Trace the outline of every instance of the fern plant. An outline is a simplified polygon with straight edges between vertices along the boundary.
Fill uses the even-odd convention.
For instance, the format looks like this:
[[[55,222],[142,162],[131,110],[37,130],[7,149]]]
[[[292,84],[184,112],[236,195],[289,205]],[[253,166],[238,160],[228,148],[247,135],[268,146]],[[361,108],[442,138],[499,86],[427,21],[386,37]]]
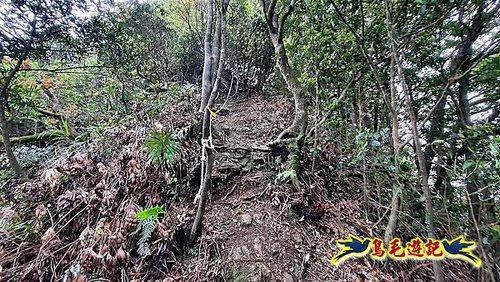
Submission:
[[[151,252],[149,245],[149,241],[156,226],[156,224],[159,215],[165,213],[163,206],[157,206],[141,210],[136,213],[136,217],[139,221],[135,231],[131,235],[139,234],[139,239],[137,243],[137,251],[139,255],[143,258],[150,256]]]
[[[280,181],[284,181],[290,178],[296,177],[296,171],[292,169],[281,172],[277,175],[276,182]]]
[[[178,151],[178,147],[177,143],[173,139],[172,134],[168,131],[162,131],[160,132],[151,132],[149,136],[145,139],[145,146],[148,151],[151,160],[156,163],[163,164],[174,159],[176,156]]]

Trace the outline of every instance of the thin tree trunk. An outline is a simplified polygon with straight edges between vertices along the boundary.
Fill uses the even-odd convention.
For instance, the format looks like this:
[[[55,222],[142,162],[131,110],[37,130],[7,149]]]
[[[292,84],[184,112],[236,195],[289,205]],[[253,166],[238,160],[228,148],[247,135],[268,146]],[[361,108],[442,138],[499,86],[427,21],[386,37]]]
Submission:
[[[9,131],[5,110],[7,105],[8,99],[8,90],[12,81],[17,73],[20,69],[23,61],[27,58],[32,41],[30,41],[29,45],[18,60],[13,68],[5,79],[0,93],[0,124],[2,133],[2,137],[4,146],[6,153],[7,158],[12,168],[20,178],[26,178],[25,172],[19,163],[13,151]]]
[[[391,59],[390,78],[390,99],[391,125],[391,136],[393,145],[394,167],[395,167],[392,191],[392,197],[390,206],[391,210],[384,235],[384,242],[388,245],[390,240],[394,237],[397,226],[400,202],[400,194],[403,187],[399,180],[400,170],[400,152],[401,148],[399,140],[399,123],[397,114],[398,112],[398,100],[396,95],[395,76],[395,63],[393,58]]]
[[[5,113],[5,109],[3,99],[0,102],[0,123],[2,131],[2,139],[6,154],[8,160],[12,168],[19,177],[24,178],[26,177],[23,169],[19,163],[13,151],[11,142],[9,134],[8,126]]]
[[[359,45],[360,46],[360,50],[376,81],[382,95],[384,102],[389,113],[380,115],[384,120],[379,123],[384,124],[392,124],[392,138],[394,150],[395,168],[394,176],[393,193],[391,201],[391,211],[388,223],[385,230],[384,239],[386,243],[392,238],[397,226],[399,207],[400,201],[399,197],[402,187],[399,181],[399,172],[400,174],[399,162],[401,146],[399,142],[399,125],[397,117],[398,113],[398,109],[397,100],[395,95],[394,74],[394,61],[391,62],[392,65],[391,70],[391,94],[389,95],[381,76],[379,73],[375,64],[370,57],[364,45],[365,38],[358,35],[356,31],[348,22],[340,10],[334,2],[332,2],[335,11],[339,17],[340,21],[347,26],[350,31]]]
[[[208,102],[212,87],[212,37],[214,5],[212,0],[207,0],[208,4],[207,15],[207,20],[205,28],[204,49],[204,61],[202,77],[202,82],[201,101],[200,105],[199,112],[203,112]]]
[[[205,166],[204,172],[201,176],[203,181],[202,181],[198,195],[199,197],[198,209],[190,233],[189,240],[192,244],[194,242],[201,229],[206,206],[208,189],[211,184],[211,176],[215,159],[212,142],[211,123],[211,110],[218,95],[218,90],[220,83],[222,73],[224,68],[225,52],[225,29],[226,21],[225,17],[228,5],[229,5],[229,0],[223,0],[219,14],[220,20],[217,21],[221,26],[215,29],[221,34],[217,34],[213,35],[220,38],[220,40],[215,40],[209,44],[213,45],[209,49],[219,51],[218,59],[218,66],[214,66],[213,63],[209,66],[206,67],[211,70],[216,68],[216,77],[213,86],[210,82],[210,90],[208,93],[208,99],[205,106],[203,107],[202,134],[202,138],[201,142],[202,146],[202,157],[205,158],[205,152],[206,154],[206,160],[202,159],[202,167]],[[207,23],[207,24],[207,30],[212,25]],[[213,21],[213,17],[212,17],[206,21]],[[214,44],[221,44],[215,48]],[[204,74],[206,70],[204,67]]]
[[[214,66],[218,66],[215,70],[214,77],[215,77],[209,101],[209,107],[213,106],[218,95],[220,85],[224,69],[225,62],[226,44],[226,21],[225,16],[227,6],[223,6],[222,9],[223,9],[220,15],[220,26],[216,31],[218,34],[219,40],[216,42],[218,46],[217,51],[218,49],[218,55],[215,62],[214,61]],[[230,0],[226,0],[228,4]]]
[[[421,177],[425,201],[425,214],[428,236],[431,238],[436,238],[434,223],[434,213],[432,205],[432,200],[430,188],[428,181],[428,174],[426,167],[424,155],[420,141],[420,139],[416,117],[413,109],[412,102],[410,98],[402,70],[400,65],[398,66],[400,79],[405,97],[406,106],[409,114],[416,154]],[[435,277],[435,281],[444,281],[444,279],[440,263],[441,262],[433,260],[433,266]]]
[[[426,169],[426,165],[424,155],[420,141],[416,115],[413,108],[412,102],[402,66],[397,44],[398,40],[392,21],[391,3],[387,0],[385,2],[386,12],[386,16],[388,31],[388,37],[392,55],[396,68],[398,77],[404,96],[407,109],[409,115],[412,132],[422,184],[425,201],[425,214],[428,236],[431,238],[436,238],[436,235],[434,227],[434,215],[430,187],[428,181],[428,173]],[[444,281],[444,279],[441,266],[439,261],[433,260],[433,266],[435,281]]]
[[[261,3],[269,34],[274,47],[276,58],[276,62],[281,74],[294,98],[295,113],[292,125],[283,131],[278,137],[277,142],[290,137],[297,138],[299,144],[305,136],[308,123],[308,107],[305,92],[300,84],[294,71],[289,64],[283,40],[286,19],[290,16],[294,9],[296,4],[296,0],[292,0],[285,11],[280,15],[276,14],[276,8],[277,0],[272,0],[267,5],[265,0],[261,0]]]
[[[459,102],[458,115],[459,123],[462,129],[466,129],[467,127],[472,125],[470,114],[470,109],[468,99],[469,78],[467,74],[459,80],[458,85],[458,94]],[[477,182],[476,176],[474,172],[474,168],[468,168],[465,172],[468,177],[466,179],[466,188],[470,196],[472,209],[470,211],[470,218],[471,226],[474,221],[480,222],[481,218],[480,209],[481,201],[478,193],[474,193],[479,189]],[[475,157],[473,152],[469,149],[465,153],[466,162],[468,160],[475,161]],[[463,65],[467,65],[467,62],[464,62]],[[468,53],[472,50],[468,49]]]
[[[358,86],[356,101],[358,113],[357,117],[358,123],[359,128],[366,129],[368,125],[368,122],[366,118],[366,112],[363,93],[361,86]],[[366,162],[367,156],[368,151],[363,154],[362,167],[363,188],[364,196],[364,201],[368,204],[370,197],[370,191],[368,183],[369,181],[367,173],[367,166]]]
[[[469,82],[469,75],[467,74],[459,80],[458,91],[459,108],[458,106],[460,122],[461,123],[463,128],[472,125],[470,110],[468,94]],[[463,65],[468,65],[468,60],[462,64]]]
[[[294,101],[295,113],[292,125],[281,133],[278,139],[282,139],[287,138],[290,134],[294,137],[302,138],[305,134],[308,122],[308,109],[304,91],[297,78],[292,68],[290,67],[283,42],[280,39],[275,45],[275,51],[277,58],[277,64],[289,90],[293,93]]]
[[[287,145],[289,153],[288,161],[289,165],[288,169],[295,172],[294,176],[291,176],[291,180],[296,189],[301,189],[301,184],[298,177],[300,170],[301,148],[306,135],[306,131],[308,123],[308,107],[305,92],[300,84],[294,71],[290,66],[286,52],[283,39],[284,35],[285,23],[287,19],[292,13],[296,4],[296,0],[291,0],[286,8],[277,13],[276,8],[277,0],[272,0],[266,3],[266,0],[261,0],[261,4],[266,22],[270,38],[273,44],[276,57],[276,63],[282,76],[286,83],[288,88],[293,95],[295,111],[292,125],[281,132],[277,139],[270,144],[271,146],[280,144],[286,139],[290,139]]]
[[[317,129],[318,125],[319,113],[320,109],[319,108],[319,97],[320,93],[319,74],[318,67],[316,68],[315,77],[315,109],[314,132],[314,143],[313,147],[314,149],[312,157],[312,161],[311,170],[314,174],[315,169],[317,150],[317,146],[318,136]]]
[[[208,189],[211,184],[211,175],[213,168],[213,164],[215,159],[212,147],[206,147],[206,161],[205,172],[203,176],[202,174],[203,181],[201,185],[199,195],[200,199],[199,199],[197,212],[190,233],[189,242],[193,243],[201,230],[203,218],[207,200],[207,195]],[[211,127],[211,117],[209,111],[205,111],[203,118],[202,138],[205,140],[209,140]]]
[[[218,68],[221,55],[221,49],[220,51],[221,45],[221,21],[220,17],[216,17],[215,27],[215,31],[214,31],[211,55],[212,59],[212,65],[211,82],[212,88],[214,87],[217,76]]]
[[[427,135],[427,144],[431,144],[443,135],[444,123],[445,122],[444,117],[446,101],[446,97],[438,102],[437,106],[432,119],[430,129]],[[427,171],[431,171],[432,165],[432,161],[435,156],[436,152],[433,150],[432,146],[428,146],[425,151],[426,169]]]
[[[481,252],[484,266],[481,268],[480,275],[482,281],[494,280],[492,267],[489,261],[488,254],[491,253],[490,247],[483,245],[483,237],[479,228],[480,223],[489,224],[494,223],[495,213],[494,208],[484,213],[481,209],[483,203],[483,199],[478,192],[481,187],[479,179],[479,173],[475,172],[475,168],[471,167],[465,170],[466,178],[466,187],[470,208],[469,212],[470,216],[469,220],[472,226],[476,229],[477,243]],[[470,79],[469,74],[467,74],[459,80],[458,94],[459,98],[459,105],[458,118],[463,129],[467,129],[467,127],[472,125],[469,103],[468,98],[468,94]],[[467,148],[465,155],[465,161],[477,161],[477,157],[471,148]],[[480,194],[484,195],[489,193],[488,188],[485,186],[485,190]],[[468,61],[462,65],[468,65]],[[493,220],[489,221],[487,220],[491,217]]]

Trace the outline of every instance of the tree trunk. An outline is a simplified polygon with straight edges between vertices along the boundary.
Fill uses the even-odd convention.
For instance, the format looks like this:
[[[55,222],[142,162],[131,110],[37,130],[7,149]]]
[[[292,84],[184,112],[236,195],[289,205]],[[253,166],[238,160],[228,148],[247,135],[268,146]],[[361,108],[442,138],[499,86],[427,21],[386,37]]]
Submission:
[[[14,153],[12,148],[12,144],[10,139],[7,121],[6,119],[4,102],[3,95],[0,102],[0,124],[2,131],[2,139],[6,154],[8,160],[12,168],[19,177],[24,178],[26,177],[25,173],[23,169],[19,163]]]
[[[472,125],[470,110],[468,94],[469,82],[469,77],[467,74],[459,80],[458,93],[459,107],[458,107],[460,123],[461,123],[463,128]],[[461,64],[464,65],[468,65],[468,60]],[[465,68],[468,69],[468,66]]]
[[[201,104],[200,105],[199,112],[203,112],[208,102],[212,87],[212,37],[214,5],[213,4],[213,0],[207,0],[208,3],[207,20],[205,28],[204,43],[204,61],[202,77]]]
[[[2,88],[0,94],[0,124],[2,133],[2,137],[4,146],[8,160],[12,168],[20,178],[26,178],[25,172],[19,163],[13,151],[7,121],[5,109],[6,109],[8,100],[8,90],[12,81],[19,70],[20,70],[22,63],[26,58],[28,54],[31,44],[31,40],[28,47],[23,54],[19,59],[13,69],[9,73],[3,82]]]
[[[444,117],[446,101],[446,97],[445,97],[438,102],[434,115],[431,121],[431,126],[426,138],[427,144],[431,144],[442,136],[445,122]],[[434,158],[436,153],[433,149],[432,146],[428,146],[425,151],[426,169],[427,171],[431,171],[432,165],[432,161]]]
[[[217,74],[218,70],[219,62],[221,58],[221,26],[220,17],[217,17],[215,23],[215,30],[212,39],[213,40],[211,53],[212,61],[211,66],[212,64],[211,73],[211,84],[212,88],[213,88],[215,84],[215,80],[217,79]]]
[[[27,59],[32,47],[34,38],[36,34],[36,26],[37,22],[36,19],[30,23],[31,29],[29,40],[15,65],[3,82],[0,93],[0,124],[2,132],[3,141],[6,152],[7,157],[11,166],[19,177],[26,178],[26,174],[15,156],[12,149],[12,145],[10,141],[10,137],[5,110],[6,110],[8,101],[8,90],[12,81],[17,73],[21,68],[23,61]]]
[[[368,54],[368,52],[364,46],[365,38],[359,36],[354,28],[350,25],[345,17],[334,2],[331,3],[341,22],[346,25],[354,37],[356,41],[360,46],[360,50],[373,75],[382,95],[386,109],[390,112],[386,114],[380,114],[381,119],[380,124],[392,124],[392,138],[394,150],[395,168],[394,177],[393,194],[391,202],[391,211],[388,224],[385,230],[384,238],[387,244],[390,239],[391,239],[396,230],[398,217],[400,199],[399,198],[402,186],[399,182],[399,175],[400,173],[399,162],[401,146],[399,142],[399,125],[397,117],[398,111],[397,98],[395,94],[394,76],[394,58],[392,58],[391,75],[391,95],[389,95],[381,75],[380,75],[376,65]]]
[[[282,132],[274,143],[280,142],[282,139],[293,138],[297,138],[298,144],[300,144],[305,135],[308,123],[308,109],[306,97],[306,94],[299,82],[293,69],[290,67],[283,40],[284,35],[285,23],[287,19],[293,11],[297,1],[292,0],[289,4],[286,10],[279,15],[275,11],[277,0],[272,0],[267,5],[265,0],[261,0],[261,3],[269,34],[269,35],[274,47],[276,58],[276,62],[281,74],[294,98],[295,113],[292,125]]]
[[[391,60],[390,77],[390,88],[391,92],[390,99],[391,117],[391,137],[393,145],[394,167],[394,176],[392,190],[392,197],[390,206],[391,210],[384,235],[384,241],[387,246],[392,238],[393,238],[397,227],[398,217],[400,202],[400,196],[403,186],[399,181],[400,169],[400,152],[401,148],[399,140],[399,123],[397,114],[399,111],[398,100],[396,95],[395,76],[395,64],[394,59]]]
[[[426,167],[424,155],[420,141],[420,139],[416,117],[408,91],[400,63],[398,67],[402,86],[405,97],[406,104],[409,114],[416,154],[421,177],[425,201],[425,214],[428,236],[431,238],[436,238],[434,223],[434,213],[432,205],[432,200],[430,188],[428,181],[428,174]],[[435,278],[435,281],[444,281],[444,279],[440,263],[441,262],[433,260],[433,266]]]
[[[481,187],[479,179],[480,175],[475,170],[475,168],[471,167],[465,170],[466,178],[466,188],[470,207],[469,212],[470,217],[469,218],[470,224],[476,229],[477,243],[482,254],[483,262],[484,266],[481,268],[480,275],[484,281],[488,277],[487,279],[493,281],[494,279],[492,266],[489,261],[488,256],[491,251],[489,245],[483,245],[483,237],[481,233],[480,226],[483,224],[487,225],[495,222],[495,213],[494,209],[488,211],[491,213],[481,211],[483,200],[478,191]],[[467,74],[459,80],[459,94],[458,92],[459,101],[458,119],[462,129],[466,129],[472,125],[469,103],[468,99],[469,81],[470,79],[468,74]],[[467,148],[465,154],[465,161],[477,161],[477,158],[472,148]],[[484,191],[481,193],[482,195],[489,194],[488,188],[484,187]],[[488,221],[489,217],[493,219],[492,221]],[[468,65],[468,61],[462,65]],[[471,145],[465,145],[468,147]]]
[[[283,131],[277,139],[284,139],[288,137],[293,137],[302,138],[306,132],[308,121],[308,109],[304,91],[297,78],[294,71],[289,65],[284,45],[282,40],[273,40],[277,62],[280,72],[286,83],[288,88],[293,95],[294,101],[295,113],[293,122],[291,126]]]
[[[201,141],[202,147],[202,171],[200,188],[195,202],[199,200],[196,216],[190,232],[189,242],[193,243],[200,232],[204,215],[206,205],[208,189],[211,184],[211,176],[213,168],[213,164],[215,159],[212,142],[211,115],[212,107],[214,106],[217,95],[224,66],[225,54],[225,28],[226,22],[225,15],[229,4],[229,0],[223,0],[219,13],[219,20],[216,22],[221,25],[215,29],[219,34],[211,35],[212,24],[208,21],[213,21],[213,15],[208,17],[206,26],[205,41],[207,40],[207,35],[214,39],[213,41],[209,41],[209,47],[205,49],[205,61],[207,57],[208,50],[218,50],[219,54],[217,55],[218,61],[218,65],[214,66],[214,61],[211,61],[209,65],[204,65],[203,73],[205,77],[206,72],[216,70],[214,82],[204,86],[209,88],[202,89],[202,99],[201,106],[203,112],[202,127],[202,137]],[[212,0],[210,0],[210,7],[213,7]],[[207,98],[206,102],[203,101]]]
[[[190,232],[189,242],[192,243],[195,241],[197,236],[198,236],[202,226],[202,222],[206,205],[208,188],[210,187],[211,183],[211,174],[213,169],[213,165],[215,158],[212,148],[208,147],[206,149],[206,160],[205,173],[201,176],[203,180],[201,184],[199,195],[200,197],[197,210],[196,216]],[[211,118],[209,110],[204,112],[203,119],[203,124],[202,135],[204,140],[208,140],[210,136]]]
[[[261,4],[266,22],[270,38],[273,44],[276,57],[276,62],[281,74],[294,98],[294,102],[295,112],[293,121],[291,125],[280,133],[277,139],[270,144],[272,146],[280,144],[286,139],[290,139],[287,145],[287,149],[289,153],[288,161],[289,165],[288,170],[295,172],[294,176],[291,177],[292,182],[297,190],[301,189],[301,184],[298,177],[300,170],[301,148],[306,135],[306,131],[308,123],[308,109],[305,92],[300,84],[294,70],[290,67],[283,39],[286,19],[290,16],[294,9],[296,4],[296,0],[291,0],[286,9],[282,9],[282,11],[277,13],[275,9],[278,0],[271,0],[268,5],[265,0],[261,0]]]
[[[391,3],[387,0],[385,1],[389,43],[391,50],[391,55],[395,64],[397,72],[397,76],[403,92],[407,109],[409,115],[412,132],[422,184],[425,201],[425,214],[428,236],[431,238],[436,238],[436,234],[434,228],[434,213],[432,205],[432,201],[430,187],[428,181],[428,174],[426,167],[424,155],[420,141],[416,116],[405,77],[397,44],[398,40],[392,21]],[[433,266],[435,281],[444,281],[441,265],[439,261],[433,260]]]

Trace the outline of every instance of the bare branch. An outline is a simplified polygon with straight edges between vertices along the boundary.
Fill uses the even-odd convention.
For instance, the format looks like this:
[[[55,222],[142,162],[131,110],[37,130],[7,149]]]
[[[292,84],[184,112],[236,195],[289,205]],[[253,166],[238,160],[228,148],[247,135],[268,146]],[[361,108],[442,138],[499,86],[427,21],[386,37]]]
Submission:
[[[285,23],[287,19],[292,13],[294,9],[296,4],[296,0],[292,0],[288,6],[286,11],[281,17],[278,26],[278,36],[282,38],[284,34],[285,24]]]

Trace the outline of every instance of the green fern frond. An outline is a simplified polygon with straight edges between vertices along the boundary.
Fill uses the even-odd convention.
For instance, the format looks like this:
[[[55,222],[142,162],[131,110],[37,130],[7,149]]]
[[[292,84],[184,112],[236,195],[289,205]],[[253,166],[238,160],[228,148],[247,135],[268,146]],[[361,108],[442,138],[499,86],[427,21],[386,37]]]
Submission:
[[[145,219],[141,219],[139,224],[141,229],[141,231],[139,239],[137,244],[138,246],[138,254],[142,257],[146,257],[150,255],[151,253],[149,246],[149,241],[156,226],[156,221],[152,218],[150,217]]]
[[[136,215],[139,221],[137,227],[135,231],[131,233],[132,235],[139,234],[139,239],[137,243],[138,248],[137,251],[139,255],[143,258],[149,256],[151,253],[149,246],[149,241],[156,226],[156,221],[158,220],[158,216],[165,213],[163,206],[156,206],[144,209],[137,212]]]
[[[296,171],[294,170],[287,170],[282,172],[277,175],[277,180],[280,181],[280,180],[283,181],[289,178],[296,177]]]
[[[149,136],[145,139],[145,146],[149,153],[151,160],[156,163],[162,164],[168,161],[174,160],[178,152],[178,145],[173,138],[171,133],[167,131],[163,131],[159,132],[151,132]]]
[[[158,216],[161,214],[165,214],[165,212],[163,208],[163,206],[155,206],[145,209],[141,210],[136,213],[136,217],[139,219],[143,219],[144,220],[150,218],[154,219],[152,220],[157,220]]]

